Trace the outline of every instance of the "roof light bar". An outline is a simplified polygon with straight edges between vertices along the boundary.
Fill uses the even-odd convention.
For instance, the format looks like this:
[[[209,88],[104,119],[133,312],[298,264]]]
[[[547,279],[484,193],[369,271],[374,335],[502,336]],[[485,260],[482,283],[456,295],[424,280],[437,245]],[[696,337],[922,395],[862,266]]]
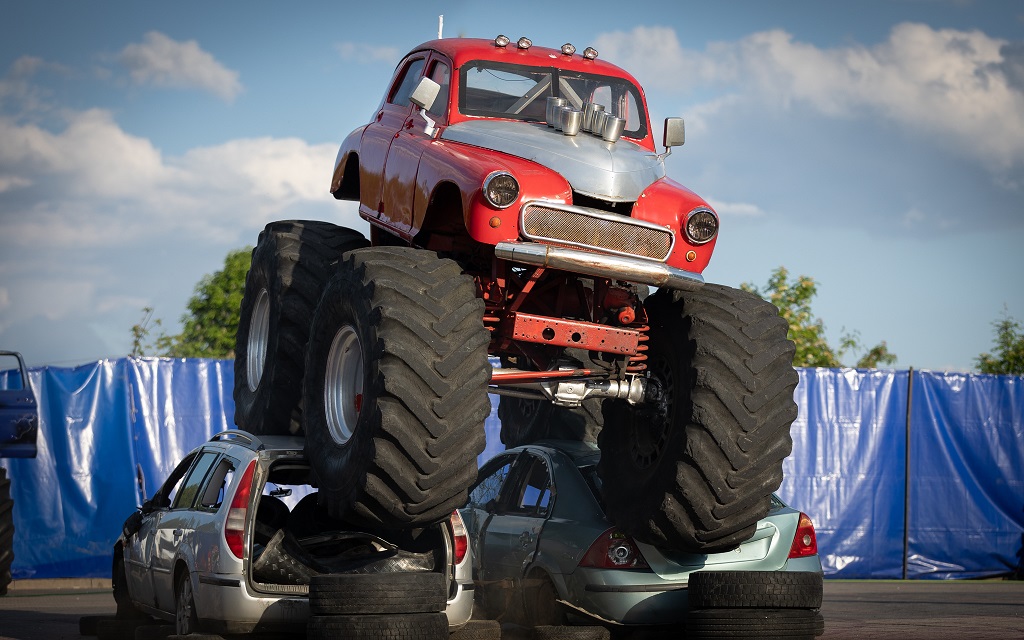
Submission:
[[[584,51],[583,55],[586,59],[593,60],[598,57],[598,51],[591,47],[587,47]]]

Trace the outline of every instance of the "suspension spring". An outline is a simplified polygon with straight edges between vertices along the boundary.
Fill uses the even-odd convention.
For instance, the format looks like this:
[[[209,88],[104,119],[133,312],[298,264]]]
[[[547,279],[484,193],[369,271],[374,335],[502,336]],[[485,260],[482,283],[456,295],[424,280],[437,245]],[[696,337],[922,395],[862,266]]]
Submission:
[[[626,370],[627,373],[638,374],[646,371],[647,367],[646,362],[648,358],[647,352],[650,326],[645,324],[634,327],[639,333],[637,349],[638,353],[630,358],[630,362]]]

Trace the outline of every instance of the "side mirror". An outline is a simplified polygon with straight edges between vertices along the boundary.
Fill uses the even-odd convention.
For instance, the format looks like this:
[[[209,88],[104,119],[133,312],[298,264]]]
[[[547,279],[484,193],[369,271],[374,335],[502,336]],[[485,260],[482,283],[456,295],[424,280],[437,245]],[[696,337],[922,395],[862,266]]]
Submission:
[[[143,517],[143,513],[137,509],[127,518],[123,525],[123,529],[122,530],[125,538],[129,538],[138,532],[141,528]]]
[[[144,501],[139,510],[143,514],[147,514],[153,512],[155,509],[155,507],[152,499],[148,499]]]
[[[410,97],[410,101],[424,110],[429,110],[433,105],[436,100],[440,90],[440,85],[431,79],[426,77],[422,77]]]
[[[665,118],[664,128],[663,145],[667,149],[677,146],[683,146],[685,139],[685,128],[683,118],[675,117]]]

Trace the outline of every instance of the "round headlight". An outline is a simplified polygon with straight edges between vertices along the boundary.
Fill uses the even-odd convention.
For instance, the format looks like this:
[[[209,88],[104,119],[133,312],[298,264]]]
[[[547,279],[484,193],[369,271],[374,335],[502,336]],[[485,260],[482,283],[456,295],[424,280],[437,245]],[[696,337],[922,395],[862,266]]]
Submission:
[[[717,233],[719,224],[717,216],[708,208],[700,207],[690,212],[687,217],[684,229],[686,236],[691,243],[699,245],[707,243],[715,237]]]
[[[511,174],[504,172],[494,172],[489,175],[484,182],[483,187],[483,194],[485,199],[493,206],[502,209],[509,207],[516,202],[519,196],[519,186],[517,181]]]

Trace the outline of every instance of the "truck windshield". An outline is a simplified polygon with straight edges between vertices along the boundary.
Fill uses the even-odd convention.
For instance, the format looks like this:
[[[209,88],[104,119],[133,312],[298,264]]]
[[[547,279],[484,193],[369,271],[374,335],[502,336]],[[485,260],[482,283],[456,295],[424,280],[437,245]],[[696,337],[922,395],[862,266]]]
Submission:
[[[464,115],[494,117],[543,122],[545,118],[546,98],[552,96],[564,97],[569,105],[580,110],[586,101],[604,105],[605,111],[626,120],[623,135],[634,138],[645,138],[647,133],[646,115],[641,107],[640,91],[631,83],[619,78],[568,71],[562,69],[508,64],[482,60],[465,63],[460,70],[459,109]]]

